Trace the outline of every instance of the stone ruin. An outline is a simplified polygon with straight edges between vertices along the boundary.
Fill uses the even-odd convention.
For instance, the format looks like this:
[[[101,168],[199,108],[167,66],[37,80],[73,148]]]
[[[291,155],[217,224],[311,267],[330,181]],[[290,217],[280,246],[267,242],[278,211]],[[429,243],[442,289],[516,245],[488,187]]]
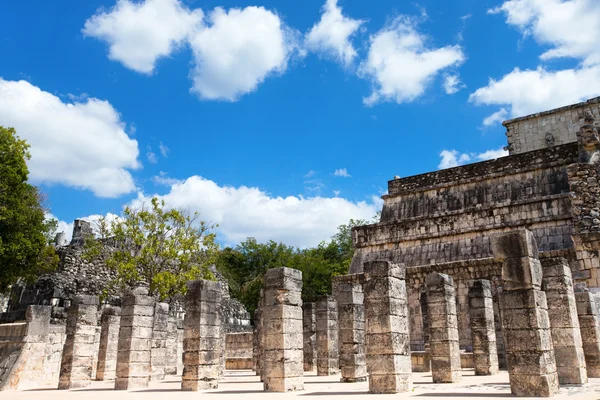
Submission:
[[[222,306],[231,301],[225,282],[191,281],[182,308],[174,310],[148,296],[145,287],[136,288],[112,305],[99,305],[96,290],[108,276],[81,261],[81,233],[87,229],[84,222],[77,223],[73,241],[65,246],[63,237],[58,237],[61,271],[42,278],[35,287],[16,289],[1,320],[12,323],[0,324],[0,389],[22,389],[53,385],[61,389],[85,387],[95,379],[115,379],[114,389],[139,389],[167,375],[181,375],[181,391],[195,391],[217,388],[224,369],[253,369],[265,392],[304,391],[307,375],[339,375],[343,385],[368,381],[369,393],[399,393],[412,391],[414,373],[429,371],[433,382],[452,385],[464,378],[464,370],[472,368],[477,379],[507,370],[511,394],[521,396],[551,397],[565,385],[585,387],[590,378],[600,378],[600,275],[600,191],[596,149],[600,148],[595,118],[600,118],[600,97],[575,105],[506,122],[509,155],[498,159],[390,181],[379,223],[353,228],[354,257],[348,275],[333,278],[331,295],[320,297],[316,303],[302,303],[302,273],[285,267],[267,270],[252,328],[247,312]]]

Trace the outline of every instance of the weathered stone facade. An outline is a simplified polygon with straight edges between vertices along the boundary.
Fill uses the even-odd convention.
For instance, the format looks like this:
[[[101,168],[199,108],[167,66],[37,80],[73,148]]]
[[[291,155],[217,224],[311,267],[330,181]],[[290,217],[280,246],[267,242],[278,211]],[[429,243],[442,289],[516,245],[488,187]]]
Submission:
[[[301,298],[302,284],[302,273],[297,270],[283,267],[268,270],[265,275],[263,319],[264,390],[270,392],[283,392],[303,390],[304,386],[303,373],[303,351],[302,302]]]
[[[98,362],[96,373],[96,380],[108,380],[115,379],[116,375],[116,364],[118,348],[118,341],[120,325],[121,311],[120,307],[105,306],[102,310],[100,322],[101,324],[101,331],[99,347]]]
[[[96,348],[95,341],[99,300],[97,296],[91,296],[81,295],[74,298],[71,305],[68,310],[66,330],[66,341],[63,349],[58,389],[66,389],[81,388],[89,386],[93,377],[94,360],[96,352]]]
[[[476,375],[492,375],[498,373],[499,369],[498,362],[495,325],[494,318],[493,299],[490,281],[481,279],[473,281],[469,290],[469,310],[470,314],[474,367]]]
[[[582,345],[586,363],[587,375],[590,378],[596,378],[600,377],[600,324],[597,306],[593,295],[583,287],[578,287],[575,294],[577,305],[577,310],[582,340]]]
[[[337,301],[338,311],[338,341],[340,366],[343,382],[357,382],[367,380],[365,345],[365,327],[364,294],[363,292],[364,274],[356,274],[354,275],[345,275],[334,277],[332,282],[333,292]]]
[[[128,292],[123,298],[118,342],[115,390],[130,390],[148,387],[151,376],[151,360],[152,336],[154,321],[155,299],[148,295],[148,289],[144,287],[139,287]]]
[[[303,343],[304,371],[312,371],[315,367],[317,362],[316,343],[316,304],[313,302],[303,303]]]
[[[558,393],[559,384],[551,333],[546,294],[541,290],[542,280],[542,268],[538,256],[538,248],[533,234],[525,229],[497,235],[492,237],[492,246],[495,257],[502,265],[503,292],[500,297],[500,305],[502,316],[502,326],[505,339],[511,390],[515,396],[527,396],[548,397]]]
[[[183,362],[184,366],[181,389],[185,391],[194,391],[217,388],[220,373],[221,343],[221,332],[222,328],[219,309],[221,300],[221,288],[219,283],[202,280],[187,282],[187,291],[185,299],[186,314],[184,320]]]
[[[458,382],[461,378],[461,367],[460,352],[458,340],[458,327],[456,311],[456,295],[452,278],[447,275],[434,272],[426,276],[427,300],[429,323],[429,329],[431,364],[433,383],[447,383]]]
[[[333,375],[339,372],[338,329],[338,316],[337,303],[335,297],[330,295],[317,297],[316,306],[316,340],[317,362],[317,375],[322,376]]]
[[[386,261],[373,261],[364,264],[365,282],[364,288],[366,361],[369,378],[369,392],[374,393],[389,393],[408,392],[411,387],[411,362],[409,342],[409,328],[405,278],[406,268],[400,264],[393,264]]]
[[[549,258],[542,260],[543,277],[542,281],[543,289],[546,295],[548,306],[548,313],[550,321],[552,338],[558,375],[560,384],[584,384],[588,382],[580,329],[577,312],[576,302],[570,270],[567,260],[563,258]]]

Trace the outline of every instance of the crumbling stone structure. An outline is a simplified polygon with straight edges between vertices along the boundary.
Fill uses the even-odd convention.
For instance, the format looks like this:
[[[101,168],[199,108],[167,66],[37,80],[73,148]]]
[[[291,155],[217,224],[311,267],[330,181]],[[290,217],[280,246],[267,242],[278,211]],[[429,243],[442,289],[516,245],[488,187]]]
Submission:
[[[411,365],[409,341],[409,327],[405,278],[406,269],[403,265],[390,263],[386,261],[373,261],[364,264],[365,282],[364,286],[366,361],[369,378],[369,392],[374,393],[396,393],[409,391],[411,387]]]
[[[184,320],[184,327],[183,360],[184,366],[182,380],[182,391],[196,391],[206,389],[213,389],[218,387],[218,380],[220,373],[221,339],[221,323],[219,310],[221,299],[221,290],[220,283],[205,280],[187,282],[187,292],[185,298],[185,304],[186,314]]]
[[[529,230],[522,229],[492,237],[492,246],[495,257],[502,265],[503,291],[500,298],[500,307],[502,311],[502,324],[506,345],[511,391],[515,396],[527,396],[548,397],[558,393],[559,384],[551,333],[546,294],[541,290],[542,280],[542,269],[538,256],[538,248],[533,234]]]
[[[302,284],[302,273],[297,270],[283,267],[267,270],[264,279],[264,306],[263,311],[264,343],[264,390],[270,392],[283,392],[303,390],[304,386],[303,373],[303,351],[302,302],[301,298]]]
[[[151,379],[156,380],[163,380],[165,377],[166,372],[165,372],[167,361],[167,344],[168,326],[169,304],[163,302],[155,303],[154,321],[152,337],[151,358]]]
[[[315,368],[317,361],[316,354],[316,304],[313,302],[303,303],[303,347],[304,367],[304,371],[311,371]]]
[[[458,300],[457,306],[460,348],[467,351],[473,347],[468,308],[469,281],[483,279],[491,281],[496,327],[500,329],[498,298],[502,285],[500,265],[493,258],[490,237],[501,232],[527,227],[536,239],[540,250],[539,258],[564,257],[568,260],[574,282],[585,282],[592,293],[600,291],[600,195],[598,165],[581,162],[578,136],[598,129],[600,118],[600,97],[581,103],[504,122],[508,137],[508,156],[491,160],[389,181],[379,223],[353,228],[354,257],[349,273],[362,273],[365,261],[386,260],[407,265],[407,274],[412,350],[424,351],[428,340],[424,334],[423,314],[420,299],[425,276],[433,271],[449,275],[454,279]],[[504,366],[504,346],[502,334],[497,334],[499,365]]]
[[[432,379],[434,383],[449,383],[461,381],[461,367],[460,352],[458,340],[458,326],[456,312],[456,296],[452,278],[446,274],[432,273],[426,277],[427,301],[429,320],[429,327],[431,362]]]
[[[177,349],[178,345],[178,340],[177,317],[171,313],[168,315],[167,323],[166,350],[166,356],[165,375],[177,375],[178,353]]]
[[[338,332],[338,316],[337,303],[335,297],[330,295],[326,295],[317,297],[316,306],[316,339],[317,361],[317,375],[322,376],[334,375],[339,372]]]
[[[58,388],[60,390],[88,387],[91,383],[95,352],[96,347],[95,343],[96,329],[98,318],[98,312],[99,298],[96,296],[90,296],[80,295],[73,299],[68,311],[66,330],[66,340],[63,351]]]
[[[36,388],[45,383],[43,373],[46,356],[46,349],[51,316],[51,306],[28,306],[24,322],[0,325],[0,391],[9,390],[22,390]]]
[[[122,299],[122,308],[118,342],[115,390],[132,390],[148,387],[151,376],[151,353],[155,306],[155,299],[149,295],[146,287],[140,286],[126,293]]]
[[[262,354],[262,309],[260,305],[255,309],[254,318],[253,346],[253,354],[254,370],[257,376],[261,376],[261,372],[263,359]]]
[[[118,341],[120,325],[121,313],[120,307],[104,306],[102,310],[100,322],[101,324],[101,331],[99,347],[98,361],[96,373],[96,380],[111,380],[116,378],[116,366],[118,347]]]
[[[582,345],[586,363],[587,375],[590,378],[596,378],[600,377],[600,325],[597,306],[594,297],[587,289],[582,286],[578,286],[575,294],[577,306],[577,310],[582,340]]]
[[[473,281],[469,291],[469,307],[470,315],[474,365],[475,375],[492,375],[499,372],[494,317],[493,301],[490,281],[481,279]]]
[[[554,351],[559,381],[560,384],[584,384],[588,382],[581,335],[577,313],[577,309],[570,268],[566,259],[562,258],[549,258],[541,260],[543,273],[542,286],[547,298],[548,310]]]
[[[367,377],[365,347],[365,329],[364,296],[363,290],[364,274],[357,274],[355,275],[346,275],[334,277],[332,282],[333,290],[338,306],[338,333],[339,357],[342,376],[341,380],[344,382],[356,382],[365,381]]]

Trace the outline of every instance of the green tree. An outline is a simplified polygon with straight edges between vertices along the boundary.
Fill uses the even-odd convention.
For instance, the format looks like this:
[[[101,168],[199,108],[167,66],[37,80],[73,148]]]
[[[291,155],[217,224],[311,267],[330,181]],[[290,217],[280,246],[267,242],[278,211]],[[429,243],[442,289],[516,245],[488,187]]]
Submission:
[[[116,278],[107,286],[106,294],[112,291],[118,293],[142,283],[149,284],[150,295],[157,295],[162,299],[185,293],[187,281],[198,279],[214,279],[208,267],[215,262],[218,246],[215,241],[216,235],[213,231],[215,226],[199,219],[199,213],[191,214],[182,210],[171,209],[165,210],[165,202],[153,197],[149,204],[144,204],[138,208],[126,207],[121,217],[112,219],[102,218],[97,225],[95,236],[86,238],[84,256],[90,260],[100,256],[107,266],[115,271]]]
[[[54,270],[58,264],[58,257],[50,244],[52,234],[56,228],[56,220],[46,220],[42,196],[36,187],[27,183],[29,173],[26,162],[30,159],[29,146],[26,142],[18,137],[14,128],[5,128],[0,125],[0,291],[4,292],[13,284],[22,280],[28,283],[32,282],[41,274]]]

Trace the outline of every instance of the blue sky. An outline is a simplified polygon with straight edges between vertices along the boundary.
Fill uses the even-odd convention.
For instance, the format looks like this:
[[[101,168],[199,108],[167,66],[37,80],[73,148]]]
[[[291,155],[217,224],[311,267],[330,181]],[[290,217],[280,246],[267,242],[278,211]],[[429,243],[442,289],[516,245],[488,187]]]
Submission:
[[[51,212],[67,231],[73,219],[119,213],[123,205],[139,202],[155,194],[163,197],[169,206],[198,210],[204,219],[219,223],[220,242],[232,245],[249,236],[262,240],[273,239],[300,246],[314,245],[334,233],[337,226],[353,218],[370,218],[378,210],[389,179],[502,156],[505,138],[502,120],[580,101],[600,95],[600,4],[595,0],[466,0],[458,2],[431,0],[408,2],[339,0],[261,1],[144,0],[66,1],[21,0],[1,3],[0,125],[13,126],[32,146],[31,181],[44,189]]]

